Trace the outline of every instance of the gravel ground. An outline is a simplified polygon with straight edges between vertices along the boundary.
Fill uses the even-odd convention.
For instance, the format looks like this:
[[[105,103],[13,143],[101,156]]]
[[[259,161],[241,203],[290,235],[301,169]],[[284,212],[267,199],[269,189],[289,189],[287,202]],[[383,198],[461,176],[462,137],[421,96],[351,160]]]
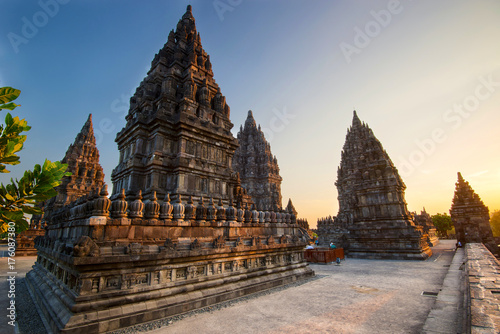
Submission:
[[[268,295],[294,287],[296,287],[327,276],[328,275],[317,275],[308,279],[253,294],[224,302],[195,310],[182,314],[130,327],[111,332],[108,334],[128,334],[145,332],[166,327],[178,321],[195,315],[199,315],[203,313],[212,313],[232,306],[242,302]],[[18,291],[17,305],[18,318],[19,334],[46,334],[44,326],[28,292],[24,277],[17,281]]]
[[[24,277],[17,280],[18,297],[16,300],[16,306],[18,318],[17,320],[18,324],[19,333],[24,334],[45,334],[46,332],[43,324],[29,294]]]
[[[316,275],[316,276],[300,281],[292,283],[279,287],[256,293],[213,305],[174,316],[126,328],[107,333],[110,334],[129,334],[146,332],[157,329],[163,328],[173,324],[176,322],[186,318],[205,313],[213,313],[235,305],[239,303],[248,301],[257,298],[279,292],[294,287],[296,287],[325,277],[329,275]]]

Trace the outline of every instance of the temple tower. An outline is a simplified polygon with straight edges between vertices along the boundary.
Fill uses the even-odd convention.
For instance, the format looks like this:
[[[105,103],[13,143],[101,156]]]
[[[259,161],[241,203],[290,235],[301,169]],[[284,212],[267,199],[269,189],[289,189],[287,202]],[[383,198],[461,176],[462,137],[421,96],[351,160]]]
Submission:
[[[495,242],[489,222],[489,209],[471,187],[467,181],[466,182],[459,171],[454,196],[450,212],[451,218],[454,225],[458,241],[464,243],[484,243],[487,248],[494,254],[498,254],[498,247]]]
[[[246,190],[258,207],[263,209],[274,208],[282,209],[281,183],[282,179],[279,173],[279,168],[276,157],[272,154],[269,142],[266,141],[264,134],[259,125],[258,128],[253,117],[252,111],[249,111],[244,126],[241,126],[237,136],[240,145],[235,152],[233,162],[233,168],[240,176],[242,185]]]
[[[39,215],[33,215],[30,221],[30,226],[28,230],[24,231],[17,236],[17,243],[16,254],[23,256],[37,255],[34,242],[35,238],[45,234],[44,226],[52,220],[53,213],[58,209],[83,196],[88,195],[93,191],[98,191],[103,185],[104,174],[102,166],[99,163],[99,152],[96,146],[96,140],[93,132],[92,115],[90,114],[86,122],[76,137],[74,143],[70,145],[62,161],[68,165],[67,171],[73,173],[69,176],[64,176],[60,185],[56,187],[57,195],[47,201],[38,203],[37,206],[43,208],[43,214]]]
[[[56,190],[58,194],[44,203],[44,218],[48,220],[51,212],[69,203],[102,187],[104,183],[104,176],[103,169],[99,162],[99,152],[97,148],[93,129],[92,114],[89,114],[88,119],[76,137],[74,143],[69,146],[64,157],[60,162],[68,164],[67,172],[71,172],[71,176],[65,176]]]
[[[345,226],[349,232],[348,251],[350,256],[376,258],[426,259],[432,254],[421,227],[415,226],[404,198],[404,191],[406,187],[390,158],[367,124],[362,123],[354,110],[352,125],[348,130],[341,157],[341,163],[338,169],[336,185],[338,190],[339,212],[336,218],[339,226]]]
[[[158,198],[163,198],[166,193],[192,196],[196,201],[200,196],[207,197],[221,198],[227,203],[228,199],[233,197],[238,186],[236,174],[232,169],[233,154],[239,144],[230,131],[233,126],[230,120],[230,109],[214,78],[211,66],[210,57],[203,48],[190,5],[177,25],[176,30],[172,30],[165,45],[154,57],[151,68],[131,99],[129,112],[126,118],[127,124],[117,135],[116,140],[120,153],[119,164],[112,172],[113,192],[115,196],[125,189],[127,195],[135,196],[140,188],[143,192],[144,199],[148,199],[154,191]]]

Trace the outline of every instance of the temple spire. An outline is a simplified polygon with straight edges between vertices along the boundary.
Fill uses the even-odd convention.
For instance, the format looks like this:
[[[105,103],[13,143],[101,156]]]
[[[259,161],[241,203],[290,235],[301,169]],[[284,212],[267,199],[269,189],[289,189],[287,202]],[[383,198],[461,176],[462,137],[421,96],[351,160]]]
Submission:
[[[352,127],[362,126],[360,125],[362,125],[360,120],[358,116],[357,115],[356,110],[353,111],[353,116]]]
[[[247,118],[245,122],[245,127],[249,126],[256,127],[256,122],[253,116],[252,110],[250,110],[249,109]]]
[[[450,212],[451,218],[454,225],[458,241],[463,243],[472,242],[482,242],[494,254],[498,254],[498,246],[494,239],[489,221],[489,209],[475,192],[472,188],[469,182],[465,181],[460,172],[458,172],[458,178]]]
[[[76,137],[74,145],[77,145],[77,143],[83,144],[83,142],[87,142],[91,144],[95,144],[96,143],[93,129],[92,114],[89,114],[88,118],[86,122]]]

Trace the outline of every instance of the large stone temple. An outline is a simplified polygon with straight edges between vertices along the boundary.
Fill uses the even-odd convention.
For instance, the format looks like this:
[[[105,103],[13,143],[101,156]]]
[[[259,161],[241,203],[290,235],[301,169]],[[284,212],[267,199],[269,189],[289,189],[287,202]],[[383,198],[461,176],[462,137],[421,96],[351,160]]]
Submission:
[[[322,243],[336,242],[344,247],[350,257],[402,259],[427,259],[432,253],[422,227],[416,226],[408,209],[404,196],[405,185],[392,161],[371,129],[366,124],[362,123],[354,110],[352,125],[347,132],[345,143],[341,155],[341,162],[337,172],[336,186],[338,191],[339,209],[338,215],[333,219],[324,219],[318,226],[318,234]]]
[[[305,240],[293,213],[272,208],[247,207],[252,201],[239,182],[238,174],[232,170],[232,159],[239,142],[232,135],[229,109],[221,92],[214,80],[209,57],[202,47],[190,5],[174,31],[169,34],[167,43],[154,58],[151,69],[131,99],[126,126],[116,136],[121,159],[112,174],[113,196],[108,198],[107,186],[66,204],[69,195],[55,200],[64,204],[46,217],[46,234],[35,241],[38,254],[37,261],[26,277],[28,288],[49,332],[72,333],[101,333],[173,315],[291,282],[315,275],[304,260]],[[78,169],[75,187],[87,177],[98,177],[97,169],[88,167]],[[85,145],[84,152],[96,158],[98,152]]]
[[[467,181],[466,182],[459,171],[454,195],[450,212],[451,218],[455,228],[456,237],[462,244],[469,243],[482,243],[494,254],[499,256],[499,250],[494,238],[489,220],[489,209],[475,192]]]
[[[281,183],[282,179],[279,173],[279,168],[276,157],[272,154],[270,146],[265,137],[260,125],[257,127],[252,111],[248,111],[248,115],[244,125],[240,129],[237,136],[240,145],[236,150],[234,154],[233,165],[233,169],[239,173],[242,185],[247,191],[258,208],[263,209],[272,209],[270,208],[282,209]]]
[[[158,199],[163,199],[167,193],[179,194],[186,198],[192,196],[195,201],[199,200],[199,196],[221,198],[226,205],[238,187],[237,178],[232,169],[232,158],[238,144],[231,132],[233,125],[230,120],[230,109],[215,80],[211,65],[210,57],[203,48],[192,14],[189,10],[178,23],[176,31],[171,31],[164,46],[153,59],[151,68],[131,99],[129,112],[126,118],[126,126],[118,133],[116,140],[120,154],[119,163],[112,173],[113,195],[117,195],[124,188],[127,196],[135,196],[141,189],[143,198],[150,199],[154,191]]]
[[[29,229],[19,234],[17,238],[18,245],[16,249],[16,255],[36,255],[34,240],[37,236],[44,236],[44,231],[45,221],[50,219],[53,212],[67,204],[100,189],[103,185],[104,181],[104,176],[103,169],[99,162],[99,152],[96,146],[96,140],[93,132],[92,115],[90,114],[86,122],[76,137],[74,143],[70,145],[64,157],[61,162],[68,164],[67,170],[71,175],[63,177],[59,186],[54,189],[58,192],[56,196],[44,202],[37,204],[42,208],[44,213],[41,215],[34,215],[31,219]]]

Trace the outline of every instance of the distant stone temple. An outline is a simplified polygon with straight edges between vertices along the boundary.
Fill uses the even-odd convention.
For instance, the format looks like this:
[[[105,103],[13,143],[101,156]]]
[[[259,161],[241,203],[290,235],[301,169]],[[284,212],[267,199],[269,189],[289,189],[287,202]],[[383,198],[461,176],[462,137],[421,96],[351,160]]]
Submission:
[[[436,233],[436,229],[432,221],[432,218],[426,211],[424,207],[420,214],[418,214],[415,212],[413,213],[414,217],[414,221],[416,225],[421,226],[423,229],[424,234],[427,234],[427,240],[428,244],[432,247],[437,245],[439,242],[439,238],[438,238]]]
[[[16,237],[16,253],[15,251],[16,256],[33,256],[37,255],[37,251],[35,247],[35,241],[36,237],[43,236],[45,232],[41,225],[40,221],[36,219],[32,219],[30,222],[30,225],[28,229],[20,233]]]
[[[103,186],[104,182],[104,174],[103,169],[99,162],[99,152],[96,146],[96,142],[93,130],[92,115],[90,114],[86,122],[76,137],[74,143],[70,145],[64,157],[61,162],[69,165],[67,171],[73,173],[69,176],[65,176],[56,190],[59,193],[44,204],[45,218],[55,210],[74,201],[83,196],[87,195]]]
[[[151,69],[131,99],[127,123],[116,137],[121,159],[112,174],[113,196],[109,199],[106,185],[55,210],[46,217],[46,235],[35,240],[38,256],[34,268],[26,276],[27,285],[49,332],[72,333],[102,333],[173,315],[303,279],[315,275],[304,259],[305,237],[292,212],[270,208],[257,208],[239,181],[238,173],[232,169],[232,161],[237,142],[230,132],[229,108],[213,78],[209,57],[202,48],[190,5],[175,30],[171,32],[165,45],[154,58]],[[88,166],[80,177],[97,176],[97,170]],[[70,196],[67,192],[55,202],[64,204]],[[95,157],[98,152],[86,147],[85,151]]]
[[[345,248],[350,257],[402,259],[427,259],[432,253],[422,227],[415,225],[404,198],[404,191],[406,187],[393,163],[371,129],[366,124],[362,123],[354,110],[352,125],[348,131],[342,152],[340,167],[338,168],[336,185],[338,190],[339,212],[337,216],[329,220],[325,219],[318,223],[318,232],[320,243],[336,242]]]
[[[92,115],[90,114],[86,122],[76,137],[74,143],[70,145],[62,161],[68,165],[67,171],[72,175],[63,177],[60,185],[56,187],[57,195],[49,200],[38,204],[45,212],[41,215],[34,215],[31,220],[29,229],[19,234],[16,239],[17,243],[16,251],[16,255],[23,256],[29,256],[36,255],[36,251],[34,241],[36,237],[44,235],[45,220],[50,219],[53,212],[58,209],[83,196],[88,195],[103,186],[104,173],[99,161],[99,152],[96,146],[92,123]]]
[[[454,225],[457,238],[462,244],[469,243],[483,243],[494,255],[500,255],[499,250],[494,238],[489,220],[489,209],[459,172],[452,204],[450,211],[451,219]]]
[[[281,183],[282,179],[279,173],[279,168],[276,157],[271,152],[270,144],[266,140],[259,124],[258,128],[253,117],[252,111],[249,111],[243,128],[242,125],[237,135],[239,146],[234,153],[233,168],[240,176],[242,185],[250,196],[259,209],[282,209]]]

